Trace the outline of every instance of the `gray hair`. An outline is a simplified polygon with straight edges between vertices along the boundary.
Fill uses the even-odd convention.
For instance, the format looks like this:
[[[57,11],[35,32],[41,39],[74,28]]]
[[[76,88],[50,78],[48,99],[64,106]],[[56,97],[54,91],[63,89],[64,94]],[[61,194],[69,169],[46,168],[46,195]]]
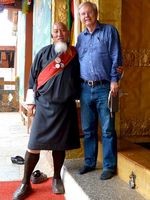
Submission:
[[[84,6],[89,5],[94,11],[97,16],[98,10],[97,9],[97,5],[96,4],[89,1],[88,1],[81,3],[79,6],[78,11],[79,9],[79,15],[80,13],[80,9]]]

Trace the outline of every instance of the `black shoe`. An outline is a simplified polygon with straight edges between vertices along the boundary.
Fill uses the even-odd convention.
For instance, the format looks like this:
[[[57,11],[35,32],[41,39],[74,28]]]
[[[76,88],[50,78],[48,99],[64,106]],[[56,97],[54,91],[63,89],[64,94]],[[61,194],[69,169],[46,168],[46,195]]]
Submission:
[[[52,190],[54,194],[64,194],[65,192],[64,186],[62,180],[59,178],[53,178],[52,183]]]
[[[41,170],[37,170],[33,172],[32,171],[31,178],[30,179],[33,184],[38,184],[43,182],[47,180],[48,179],[47,175],[40,171]]]
[[[13,195],[13,200],[24,200],[32,191],[31,185],[29,184],[30,185],[25,184],[21,184],[21,186],[17,189]]]
[[[111,179],[116,173],[112,171],[103,171],[100,177],[101,180],[104,180]]]
[[[16,157],[11,157],[11,159],[12,163],[20,165],[23,165],[25,161],[23,160],[25,159],[20,156],[14,156]]]
[[[80,176],[81,175],[89,172],[94,170],[96,169],[88,166],[83,166],[79,171]]]

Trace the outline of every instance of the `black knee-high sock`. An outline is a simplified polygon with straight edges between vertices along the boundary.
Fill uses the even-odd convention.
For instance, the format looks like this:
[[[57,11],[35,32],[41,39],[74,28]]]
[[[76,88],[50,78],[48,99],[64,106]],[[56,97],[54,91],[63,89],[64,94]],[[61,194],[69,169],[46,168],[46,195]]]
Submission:
[[[53,160],[54,168],[54,176],[52,177],[56,178],[60,178],[61,176],[60,175],[61,169],[63,165],[65,157],[65,151],[52,151]]]
[[[34,154],[27,151],[26,150],[25,159],[24,174],[23,181],[22,179],[22,183],[27,184],[31,183],[30,182],[30,177],[39,159],[39,155],[41,154],[37,153],[39,154]]]

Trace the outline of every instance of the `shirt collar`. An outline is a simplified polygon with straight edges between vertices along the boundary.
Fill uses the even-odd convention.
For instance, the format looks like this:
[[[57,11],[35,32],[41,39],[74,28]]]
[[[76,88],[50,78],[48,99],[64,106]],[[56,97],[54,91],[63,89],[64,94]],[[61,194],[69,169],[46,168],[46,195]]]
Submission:
[[[96,27],[94,31],[93,32],[97,31],[95,30],[100,30],[101,28],[101,24],[98,20],[97,22]],[[87,28],[85,28],[84,32],[83,30],[84,35],[89,34],[89,32]]]

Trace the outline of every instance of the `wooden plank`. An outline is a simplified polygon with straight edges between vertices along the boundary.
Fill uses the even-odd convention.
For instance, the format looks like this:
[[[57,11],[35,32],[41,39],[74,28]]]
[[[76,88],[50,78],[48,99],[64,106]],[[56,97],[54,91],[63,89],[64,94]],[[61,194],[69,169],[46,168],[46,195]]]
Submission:
[[[15,85],[17,83],[14,81],[0,81],[0,85]]]
[[[24,125],[28,126],[27,127],[27,133],[29,133],[29,131],[32,121],[32,117],[28,116],[27,104],[26,106],[25,102],[21,101],[23,102],[20,102],[20,110],[21,116],[23,120]]]

